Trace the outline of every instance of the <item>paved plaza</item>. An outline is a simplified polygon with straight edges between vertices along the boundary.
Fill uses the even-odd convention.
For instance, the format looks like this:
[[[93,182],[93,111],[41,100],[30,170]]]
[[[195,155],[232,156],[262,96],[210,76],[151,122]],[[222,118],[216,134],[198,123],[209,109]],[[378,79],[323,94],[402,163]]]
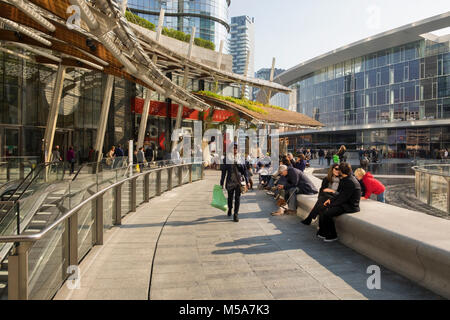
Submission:
[[[314,227],[304,226],[296,216],[271,217],[270,213],[276,209],[274,201],[262,191],[250,192],[242,197],[240,223],[235,223],[224,213],[210,206],[213,187],[220,180],[219,172],[206,171],[205,180],[177,188],[153,199],[123,220],[122,225],[106,233],[104,245],[95,247],[80,264],[81,281],[79,289],[70,290],[65,284],[54,299],[136,299],[140,300],[209,299],[298,299],[307,300],[332,299],[441,299],[433,293],[386,269],[381,266],[381,290],[368,290],[367,285],[367,268],[376,263],[339,243],[325,243],[315,237]],[[155,257],[153,262],[155,247],[159,236],[159,240]],[[165,227],[160,231],[167,219]]]

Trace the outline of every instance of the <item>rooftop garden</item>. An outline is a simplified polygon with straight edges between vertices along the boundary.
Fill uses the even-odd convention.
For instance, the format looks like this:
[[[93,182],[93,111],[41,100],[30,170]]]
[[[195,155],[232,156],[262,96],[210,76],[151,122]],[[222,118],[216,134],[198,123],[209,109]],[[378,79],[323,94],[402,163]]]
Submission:
[[[156,30],[156,26],[152,23],[145,19],[129,11],[125,11],[125,16],[127,20],[140,26],[148,29],[154,31]],[[189,42],[191,35],[180,31],[163,27],[162,34],[169,37],[185,42]],[[199,38],[195,38],[194,41],[195,45],[211,50],[215,50],[215,45],[213,42]]]
[[[278,109],[276,110],[286,111],[286,109],[276,106],[268,105],[258,102],[245,99],[241,99],[230,97],[223,96],[209,91],[199,91],[198,94],[214,98],[225,101],[231,102],[243,107],[251,111],[256,112],[262,114],[268,114],[268,112],[262,108],[261,107],[267,108]]]

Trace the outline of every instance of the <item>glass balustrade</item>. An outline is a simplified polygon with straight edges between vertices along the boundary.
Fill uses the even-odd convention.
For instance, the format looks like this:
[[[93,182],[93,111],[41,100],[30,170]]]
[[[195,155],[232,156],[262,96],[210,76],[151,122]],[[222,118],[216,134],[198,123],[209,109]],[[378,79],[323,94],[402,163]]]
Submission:
[[[181,167],[165,168],[160,164],[136,171],[128,167],[119,166],[115,169],[111,166],[88,165],[78,171],[78,175],[70,180],[62,179],[62,168],[58,166],[48,166],[35,175],[30,184],[29,194],[19,201],[17,205],[9,209],[10,214],[7,218],[0,221],[0,237],[17,234],[17,221],[21,224],[19,231],[22,236],[41,232],[52,223],[61,218],[57,225],[48,231],[38,240],[32,243],[28,251],[28,299],[51,299],[67,278],[74,270],[69,268],[70,264],[78,264],[97,243],[104,232],[116,224],[116,196],[120,194],[121,210],[120,219],[133,209],[132,200],[136,200],[136,206],[143,205],[145,198],[145,182],[148,182],[149,197],[155,197],[158,189],[157,171],[151,170],[160,170],[161,176],[161,192],[166,191],[171,181],[172,188],[177,187],[180,176],[183,183],[189,183],[190,167],[191,165],[193,182],[202,178],[202,165],[188,164]],[[14,243],[0,243],[0,252],[4,258]],[[70,218],[62,216],[81,204],[77,211]],[[97,216],[103,216],[103,228],[97,229]],[[113,185],[122,181],[121,192],[117,193]],[[136,176],[134,189],[133,187],[132,176]],[[101,197],[98,192],[108,189]],[[148,179],[144,178],[148,173]]]
[[[450,214],[450,165],[446,164],[436,164],[432,165],[426,165],[414,167],[416,180],[415,182],[416,190],[416,195],[419,200],[435,208]]]

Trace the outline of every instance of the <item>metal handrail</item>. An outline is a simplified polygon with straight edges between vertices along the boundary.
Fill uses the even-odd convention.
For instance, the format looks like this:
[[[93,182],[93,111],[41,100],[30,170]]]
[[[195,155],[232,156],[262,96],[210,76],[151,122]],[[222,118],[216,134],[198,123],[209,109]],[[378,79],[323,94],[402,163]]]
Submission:
[[[200,164],[202,163],[189,163],[185,164],[182,164],[157,168],[152,169],[145,172],[134,175],[112,185],[100,191],[83,201],[79,204],[70,210],[65,214],[53,223],[39,233],[28,235],[10,236],[6,236],[0,237],[0,243],[21,242],[35,242],[39,240],[58,225],[66,220],[72,216],[76,213],[85,205],[96,199],[108,191],[129,181],[139,178],[140,176],[144,176],[153,172],[161,171],[167,169],[186,166],[189,165]]]
[[[443,177],[450,178],[450,174],[448,174],[436,171],[431,171],[424,168],[428,166],[415,166],[411,168],[416,172],[426,173],[432,175],[439,176]],[[450,167],[450,165],[446,164],[442,164],[444,165],[439,165],[441,166]],[[438,165],[440,164],[435,164]],[[432,165],[427,165],[430,166]]]

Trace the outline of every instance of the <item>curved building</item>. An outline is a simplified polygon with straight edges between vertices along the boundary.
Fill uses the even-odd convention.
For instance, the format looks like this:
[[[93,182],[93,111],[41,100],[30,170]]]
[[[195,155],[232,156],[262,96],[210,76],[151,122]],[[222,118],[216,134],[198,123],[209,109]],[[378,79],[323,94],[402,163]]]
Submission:
[[[326,127],[318,131],[301,131],[284,133],[289,139],[289,149],[295,149],[305,146],[315,146],[334,149],[343,143],[350,149],[376,147],[391,158],[421,157],[426,158],[436,158],[442,148],[450,148],[450,66],[449,35],[439,37],[430,32],[448,27],[450,23],[450,12],[417,22],[353,43],[300,64],[279,75],[274,81],[297,89],[297,111],[324,123]]]
[[[169,0],[165,1],[157,0],[128,0],[128,9],[138,15],[157,25],[161,8],[165,9],[165,17],[164,26],[190,34],[193,26],[196,26],[196,37],[214,42],[218,49],[221,41],[224,40],[226,50],[228,34],[230,32],[229,15],[229,7],[232,0]]]

